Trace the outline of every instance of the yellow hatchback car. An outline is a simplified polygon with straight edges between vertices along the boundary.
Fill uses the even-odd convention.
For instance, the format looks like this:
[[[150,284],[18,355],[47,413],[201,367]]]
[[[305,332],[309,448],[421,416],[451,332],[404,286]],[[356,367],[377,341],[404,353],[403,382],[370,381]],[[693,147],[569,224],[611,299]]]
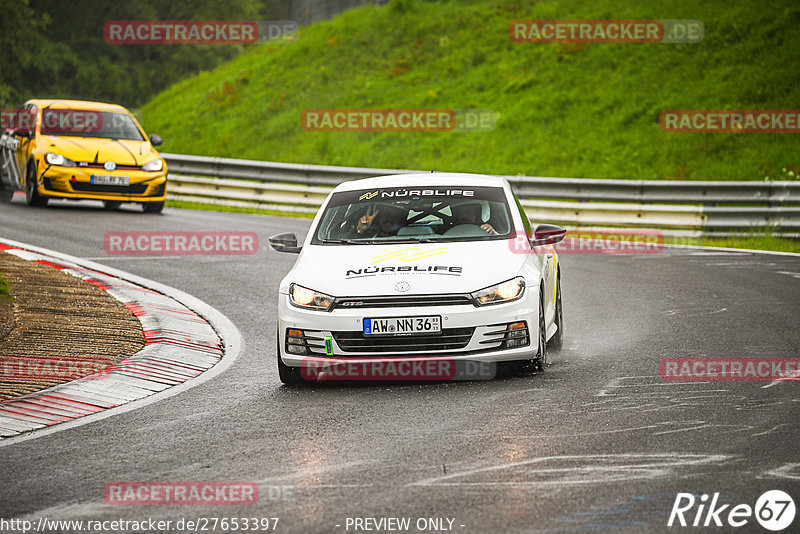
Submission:
[[[158,213],[162,211],[166,195],[167,167],[165,161],[154,148],[163,142],[158,135],[148,136],[133,115],[122,106],[88,101],[35,99],[27,101],[7,122],[11,125],[9,133],[3,136],[1,150],[5,149],[6,156],[0,171],[0,195],[9,200],[15,190],[24,190],[28,205],[44,207],[50,198],[103,200],[106,209],[116,209],[124,202],[141,203],[145,213]]]

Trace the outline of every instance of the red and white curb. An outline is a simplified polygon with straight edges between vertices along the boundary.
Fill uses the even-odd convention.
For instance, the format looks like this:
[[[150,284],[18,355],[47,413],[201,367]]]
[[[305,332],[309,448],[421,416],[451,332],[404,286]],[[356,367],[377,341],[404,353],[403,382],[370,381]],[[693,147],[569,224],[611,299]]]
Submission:
[[[0,249],[23,259],[51,266],[80,278],[102,289],[127,306],[141,322],[145,338],[145,348],[129,358],[92,375],[19,397],[0,402],[0,440],[94,414],[151,396],[196,378],[218,364],[229,351],[221,331],[227,332],[237,354],[241,343],[238,331],[226,318],[197,299],[171,288],[88,261],[0,238]],[[190,306],[216,316],[217,324],[224,323],[222,328],[215,328],[207,318],[194,311]]]

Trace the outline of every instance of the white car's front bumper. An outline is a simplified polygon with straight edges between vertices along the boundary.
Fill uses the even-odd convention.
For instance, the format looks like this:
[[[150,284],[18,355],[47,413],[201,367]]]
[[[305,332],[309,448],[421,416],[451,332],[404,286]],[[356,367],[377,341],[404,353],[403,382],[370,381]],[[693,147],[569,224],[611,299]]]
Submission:
[[[444,357],[455,360],[495,362],[532,359],[537,354],[538,294],[535,288],[527,288],[522,298],[509,303],[478,307],[471,304],[432,306],[365,307],[354,309],[338,307],[329,312],[306,310],[291,305],[287,294],[280,294],[278,328],[279,348],[282,361],[289,367],[302,367],[305,360],[324,358],[331,362],[364,362],[394,360],[407,360]],[[373,336],[362,336],[363,318],[430,316],[439,315],[442,319],[443,336],[398,336],[378,339]],[[527,325],[527,342],[523,347],[505,348],[507,336],[502,333],[510,324],[524,321]],[[306,354],[287,353],[287,333],[289,329],[301,330],[308,339]],[[407,341],[414,346],[397,347]],[[444,343],[449,344],[444,348],[436,348]],[[387,342],[394,346],[386,347]]]

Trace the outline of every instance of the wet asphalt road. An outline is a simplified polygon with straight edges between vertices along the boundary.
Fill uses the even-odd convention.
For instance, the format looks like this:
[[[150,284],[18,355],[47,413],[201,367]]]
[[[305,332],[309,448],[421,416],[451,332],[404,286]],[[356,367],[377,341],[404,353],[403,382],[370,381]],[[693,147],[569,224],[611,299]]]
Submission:
[[[543,373],[484,382],[393,385],[340,385],[293,390],[280,386],[275,365],[276,287],[296,257],[268,250],[267,236],[288,230],[304,235],[311,220],[167,209],[162,216],[142,215],[137,207],[110,214],[94,203],[60,204],[44,210],[26,208],[18,196],[13,205],[0,204],[0,236],[94,260],[166,284],[202,299],[227,316],[241,331],[245,345],[234,365],[220,376],[178,395],[107,419],[0,448],[0,518],[97,520],[194,519],[201,517],[279,517],[277,532],[356,532],[347,518],[411,518],[409,532],[443,532],[416,528],[418,518],[445,518],[443,525],[457,532],[664,532],[677,492],[720,494],[719,503],[752,505],[765,490],[786,490],[800,506],[800,382],[666,382],[659,377],[660,360],[670,357],[798,357],[800,349],[800,257],[673,249],[650,255],[562,254],[566,344]],[[253,256],[108,257],[102,248],[104,232],[134,230],[255,231],[261,238],[261,250]],[[103,487],[112,481],[253,481],[260,485],[260,500],[251,506],[114,506],[104,503]],[[765,532],[752,517],[738,532]]]

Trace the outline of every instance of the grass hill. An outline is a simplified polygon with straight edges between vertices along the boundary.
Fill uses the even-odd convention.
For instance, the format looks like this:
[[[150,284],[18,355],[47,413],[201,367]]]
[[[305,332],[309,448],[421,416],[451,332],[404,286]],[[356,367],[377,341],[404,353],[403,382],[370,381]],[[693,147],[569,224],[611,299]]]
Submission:
[[[796,1],[666,0],[523,0],[427,1],[397,0],[386,7],[365,6],[302,29],[294,43],[255,45],[228,63],[175,84],[140,109],[147,129],[163,136],[167,152],[303,163],[573,177],[712,180],[793,179],[800,173],[800,133],[666,133],[659,127],[659,113],[666,109],[800,109],[800,86],[797,82],[800,48],[800,5]],[[508,34],[509,21],[520,19],[700,19],[705,25],[705,40],[696,44],[552,44],[512,43]],[[301,127],[300,114],[308,108],[402,108],[485,108],[500,114],[494,132],[404,133],[306,132]]]

